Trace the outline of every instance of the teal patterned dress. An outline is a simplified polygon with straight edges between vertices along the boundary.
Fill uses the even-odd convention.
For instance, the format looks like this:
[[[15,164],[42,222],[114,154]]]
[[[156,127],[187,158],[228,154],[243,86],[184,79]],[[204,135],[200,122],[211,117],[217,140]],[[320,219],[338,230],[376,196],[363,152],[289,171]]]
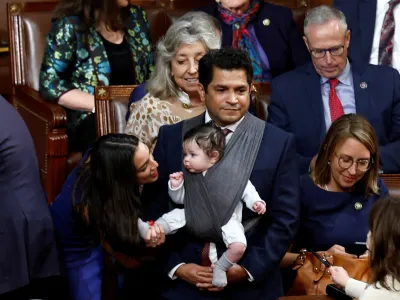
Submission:
[[[51,28],[46,38],[46,44],[40,74],[40,85],[39,90],[41,95],[45,100],[57,102],[60,96],[73,89],[78,89],[94,95],[95,85],[109,85],[110,81],[111,70],[106,51],[101,37],[94,26],[85,31],[82,30],[82,22],[78,16],[69,16],[54,20]],[[130,8],[130,14],[125,23],[125,38],[129,45],[132,54],[136,85],[146,81],[153,69],[154,61],[154,55],[149,33],[149,27],[145,11],[133,4]],[[67,126],[68,134],[75,134],[75,128],[88,116],[87,112],[66,109],[67,113]]]

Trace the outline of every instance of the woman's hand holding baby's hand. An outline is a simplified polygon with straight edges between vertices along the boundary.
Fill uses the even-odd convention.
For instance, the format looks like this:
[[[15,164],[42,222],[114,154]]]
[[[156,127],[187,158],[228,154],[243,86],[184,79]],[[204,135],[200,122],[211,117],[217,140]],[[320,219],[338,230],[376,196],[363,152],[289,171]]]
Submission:
[[[151,225],[149,229],[146,237],[144,240],[147,247],[151,247],[153,248],[157,247],[165,242],[165,233],[162,227],[156,223],[153,224],[155,225]]]
[[[347,272],[343,267],[333,266],[329,268],[329,270],[331,274],[331,278],[334,283],[343,288],[345,288],[346,284],[350,277],[349,276]]]
[[[183,181],[183,172],[176,172],[169,175],[170,179],[172,188],[178,188],[181,184]]]
[[[254,211],[258,213],[259,214],[264,214],[266,212],[266,208],[264,203],[260,201],[258,201],[254,203],[253,207]]]

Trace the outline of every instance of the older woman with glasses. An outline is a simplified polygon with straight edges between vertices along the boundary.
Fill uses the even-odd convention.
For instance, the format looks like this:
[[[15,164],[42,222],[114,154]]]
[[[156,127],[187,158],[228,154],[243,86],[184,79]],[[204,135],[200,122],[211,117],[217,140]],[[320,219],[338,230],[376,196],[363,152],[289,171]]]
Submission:
[[[300,225],[292,249],[293,253],[286,253],[281,266],[291,266],[295,261],[301,248],[312,249],[316,251],[327,251],[333,253],[341,253],[347,255],[362,255],[366,249],[360,249],[358,244],[364,243],[369,230],[368,221],[368,215],[374,203],[380,198],[388,194],[388,189],[378,176],[379,170],[379,158],[378,141],[373,129],[366,119],[358,115],[348,114],[337,119],[330,128],[320,149],[314,169],[310,175],[302,175],[300,185],[300,194],[301,210]]]

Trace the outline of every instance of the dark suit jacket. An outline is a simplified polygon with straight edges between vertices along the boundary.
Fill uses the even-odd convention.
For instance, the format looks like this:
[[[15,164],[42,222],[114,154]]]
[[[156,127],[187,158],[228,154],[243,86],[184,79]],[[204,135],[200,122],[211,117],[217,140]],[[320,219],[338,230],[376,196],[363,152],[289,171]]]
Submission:
[[[58,259],[54,237],[53,224],[41,184],[37,158],[30,133],[21,117],[17,112],[4,98],[0,96],[0,294],[19,288],[28,284],[33,280],[59,274]]]
[[[260,1],[260,7],[256,17],[250,24],[254,24],[255,32],[258,40],[265,52],[268,58],[270,65],[270,70],[273,77],[277,76],[296,67],[301,65],[310,60],[309,54],[301,37],[300,32],[293,18],[291,10],[286,7]],[[223,23],[219,15],[217,4],[212,4],[198,9],[215,17],[220,21],[222,30],[222,46],[231,46],[233,38],[232,29],[230,25]],[[267,27],[262,22],[267,19],[271,21]]]
[[[205,293],[179,279],[169,282],[170,289],[163,295],[168,299],[256,299],[276,300],[283,293],[279,267],[280,261],[292,240],[297,226],[299,207],[298,194],[299,178],[294,145],[294,137],[270,124],[266,124],[264,135],[250,180],[267,205],[267,212],[263,217],[260,222],[247,236],[248,248],[240,263],[254,276],[255,282],[244,281],[234,285],[230,285],[221,293]],[[182,170],[182,129],[183,121],[174,125],[166,125],[161,127],[154,152],[154,156],[159,165],[159,179],[155,184],[145,185],[142,197],[144,205],[149,204],[147,209],[147,217],[154,220],[170,209],[172,203],[168,195],[167,185],[169,174]],[[176,235],[169,235],[166,240],[175,245],[169,252],[166,272],[170,270],[181,262],[200,264],[201,250],[205,243],[181,229]],[[244,207],[243,214],[243,220],[247,219],[254,213]],[[225,246],[220,246],[219,251],[226,251]],[[228,174],[227,179],[235,174]]]
[[[351,31],[351,40],[349,50],[349,57],[360,59],[365,63],[369,63],[372,48],[375,26],[377,0],[335,0],[333,5],[345,14],[348,27]]]
[[[296,149],[298,153],[301,173],[307,172],[309,164],[313,156],[317,154],[326,132],[321,91],[320,77],[316,72],[312,63],[282,75],[273,81],[272,86],[271,102],[269,109],[268,122],[294,134],[296,138]],[[379,140],[382,168],[385,173],[400,173],[400,158],[398,154],[400,150],[400,76],[397,70],[388,67],[354,62],[351,66],[352,70],[356,109],[357,114],[364,116],[374,128]],[[363,89],[360,85],[363,81],[368,86]]]

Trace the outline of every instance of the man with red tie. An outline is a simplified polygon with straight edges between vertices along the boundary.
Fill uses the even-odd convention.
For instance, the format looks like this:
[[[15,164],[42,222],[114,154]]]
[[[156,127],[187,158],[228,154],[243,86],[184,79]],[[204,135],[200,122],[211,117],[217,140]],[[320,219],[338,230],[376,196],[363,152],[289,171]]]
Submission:
[[[272,87],[271,103],[269,109],[268,122],[294,134],[296,138],[296,147],[301,173],[307,172],[331,123],[343,114],[356,113],[365,117],[374,128],[379,139],[382,164],[382,171],[386,173],[395,173],[400,172],[400,158],[398,154],[400,150],[400,74],[392,68],[385,66],[378,66],[361,62],[358,57],[348,58],[348,49],[350,44],[351,34],[347,27],[346,19],[343,13],[335,8],[327,6],[320,6],[311,10],[305,20],[303,38],[312,58],[312,63],[282,75],[273,80]]]

